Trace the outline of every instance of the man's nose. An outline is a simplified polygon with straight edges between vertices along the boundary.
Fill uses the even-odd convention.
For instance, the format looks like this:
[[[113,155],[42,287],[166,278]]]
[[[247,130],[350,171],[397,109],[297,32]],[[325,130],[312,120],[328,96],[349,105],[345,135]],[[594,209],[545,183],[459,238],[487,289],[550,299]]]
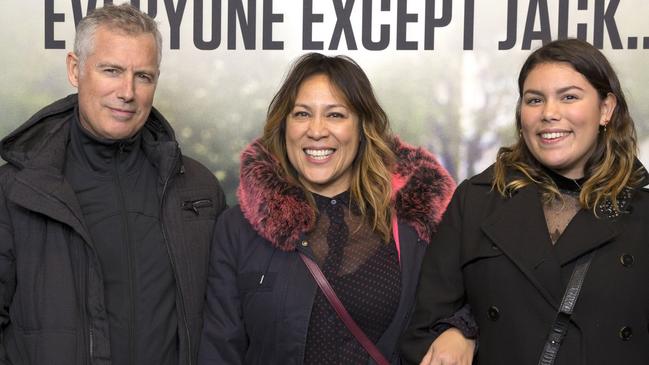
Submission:
[[[127,102],[131,101],[134,97],[134,86],[135,88],[134,77],[131,75],[127,75],[125,74],[122,79],[117,92],[117,97],[123,101]]]

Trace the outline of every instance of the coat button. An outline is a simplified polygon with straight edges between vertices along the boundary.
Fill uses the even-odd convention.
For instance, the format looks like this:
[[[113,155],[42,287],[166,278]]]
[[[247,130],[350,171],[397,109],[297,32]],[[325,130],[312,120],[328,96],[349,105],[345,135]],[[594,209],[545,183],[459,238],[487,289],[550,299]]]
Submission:
[[[624,253],[620,257],[620,261],[622,265],[629,268],[633,266],[635,260],[633,255]]]
[[[621,340],[626,341],[630,340],[633,334],[632,329],[629,327],[625,326],[621,328],[619,332],[619,336]]]
[[[307,247],[308,245],[308,241],[304,240],[301,242],[301,244],[303,247]]]
[[[500,312],[498,307],[496,306],[491,306],[488,310],[488,316],[491,320],[495,321],[499,319],[500,315]]]

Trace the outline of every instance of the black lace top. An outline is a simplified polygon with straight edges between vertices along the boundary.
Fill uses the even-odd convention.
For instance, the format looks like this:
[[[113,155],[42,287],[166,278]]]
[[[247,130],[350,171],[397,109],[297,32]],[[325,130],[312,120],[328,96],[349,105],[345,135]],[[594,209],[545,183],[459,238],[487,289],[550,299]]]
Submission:
[[[543,204],[544,214],[551,241],[554,246],[570,222],[581,208],[579,197],[581,187],[586,180],[585,178],[577,179],[572,179],[564,177],[549,169],[544,169],[557,186],[562,197],[554,199]]]
[[[387,244],[363,221],[355,209],[350,209],[349,192],[331,198],[315,195],[319,213],[317,227],[308,237],[317,262],[349,313],[370,339],[376,343],[390,323],[398,307],[401,287],[398,257],[394,243]],[[369,356],[344,325],[319,289],[318,289],[313,306],[308,330],[305,353],[305,364],[366,364]]]

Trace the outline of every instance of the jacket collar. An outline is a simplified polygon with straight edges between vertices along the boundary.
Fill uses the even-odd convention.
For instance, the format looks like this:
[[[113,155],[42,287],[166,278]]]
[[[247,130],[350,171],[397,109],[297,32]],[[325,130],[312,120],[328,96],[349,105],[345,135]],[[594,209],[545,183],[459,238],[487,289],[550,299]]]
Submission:
[[[580,209],[569,224],[554,247],[551,244],[541,202],[540,192],[535,183],[520,189],[508,198],[501,198],[501,203],[497,204],[495,209],[484,221],[481,228],[497,248],[512,260],[551,304],[557,306],[562,296],[561,277],[561,267],[570,263],[579,257],[610,242],[620,233],[620,229],[617,216],[595,216],[591,210]],[[471,183],[479,185],[490,185],[493,175],[492,167],[471,179]],[[628,207],[631,203],[632,196],[626,196],[623,203]]]
[[[245,148],[241,156],[240,184],[237,193],[243,214],[255,230],[259,234],[277,248],[286,251],[294,250],[297,240],[305,233],[310,231],[316,223],[316,214],[309,205],[300,187],[290,184],[278,174],[280,167],[277,159],[266,150],[258,139]],[[415,148],[395,139],[393,149],[397,158],[397,164],[393,176],[394,192],[393,196],[396,213],[400,221],[413,227],[419,239],[429,242],[431,236],[439,222],[454,189],[454,182],[432,154],[420,148]]]
[[[70,132],[70,126],[74,121],[74,114],[78,104],[77,94],[72,94],[45,107],[35,114],[26,122],[0,141],[0,156],[8,162],[21,170],[27,167],[52,173],[62,174]],[[150,115],[142,131],[143,145],[144,152],[159,171],[162,177],[169,175],[177,166],[177,159],[180,154],[173,130],[161,113],[152,107]]]
[[[8,193],[8,198],[15,203],[33,211],[43,214],[67,224],[74,228],[86,241],[91,242],[83,223],[82,214],[74,192],[63,176],[67,145],[70,137],[70,127],[74,120],[74,112],[77,105],[77,94],[72,94],[42,109],[0,142],[0,155],[9,163],[19,170],[14,177],[16,182]],[[153,164],[158,168],[161,178],[166,178],[179,168],[178,158],[180,154],[173,132],[168,123],[157,110],[153,109],[145,127],[142,141],[144,152]]]
[[[503,200],[481,225],[482,230],[495,246],[511,259],[552,305],[557,305],[562,295],[561,278],[561,267],[578,257],[608,242],[619,233],[611,220],[596,218],[591,211],[581,209],[570,223],[554,247],[552,247],[541,203],[539,189],[534,185],[529,185],[517,191],[512,197]]]

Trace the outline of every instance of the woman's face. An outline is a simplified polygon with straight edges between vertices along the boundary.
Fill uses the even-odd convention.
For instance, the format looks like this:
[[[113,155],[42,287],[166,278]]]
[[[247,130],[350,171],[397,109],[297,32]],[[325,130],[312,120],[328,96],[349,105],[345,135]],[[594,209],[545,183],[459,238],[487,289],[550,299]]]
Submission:
[[[585,164],[596,148],[600,125],[605,125],[609,122],[616,104],[616,97],[610,93],[602,100],[595,89],[584,76],[567,63],[543,63],[534,67],[524,82],[520,110],[522,136],[531,153],[543,165],[566,177],[575,179],[583,177]]]
[[[325,75],[314,75],[304,81],[299,88],[294,106],[286,119],[286,143],[289,162],[297,171],[300,180],[309,191],[328,197],[332,197],[349,189],[352,176],[352,164],[358,152],[359,144],[359,122],[357,114],[351,110],[340,93]]]

